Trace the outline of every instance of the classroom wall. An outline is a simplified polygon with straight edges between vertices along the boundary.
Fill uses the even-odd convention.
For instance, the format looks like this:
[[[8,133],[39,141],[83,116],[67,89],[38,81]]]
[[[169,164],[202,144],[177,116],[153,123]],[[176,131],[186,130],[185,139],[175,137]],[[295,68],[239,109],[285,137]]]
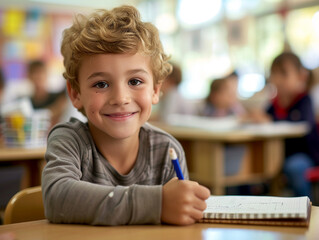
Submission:
[[[48,88],[52,91],[58,91],[64,84],[61,74],[63,70],[60,48],[61,34],[64,28],[70,25],[74,12],[89,12],[96,8],[111,8],[124,4],[134,4],[140,11],[143,19],[152,22],[159,28],[161,37],[165,50],[171,55],[173,60],[181,64],[183,71],[184,80],[180,88],[181,93],[188,98],[201,98],[206,96],[208,85],[211,79],[221,77],[236,68],[241,75],[239,93],[243,97],[248,97],[263,87],[268,74],[269,65],[272,59],[284,49],[289,47],[298,54],[309,68],[319,67],[319,33],[316,27],[319,21],[319,1],[312,0],[298,1],[294,0],[282,1],[236,1],[230,0],[210,1],[200,0],[189,11],[184,0],[162,0],[108,1],[61,1],[29,1],[13,0],[11,1],[2,1],[0,5],[0,46],[1,52],[0,65],[4,72],[8,83],[16,82],[26,78],[26,63],[32,59],[40,58],[48,62],[50,71],[50,79]],[[207,11],[211,18],[198,24],[196,18],[201,16],[195,12],[203,12],[207,9],[218,9]],[[191,25],[186,20],[191,17],[196,24]]]

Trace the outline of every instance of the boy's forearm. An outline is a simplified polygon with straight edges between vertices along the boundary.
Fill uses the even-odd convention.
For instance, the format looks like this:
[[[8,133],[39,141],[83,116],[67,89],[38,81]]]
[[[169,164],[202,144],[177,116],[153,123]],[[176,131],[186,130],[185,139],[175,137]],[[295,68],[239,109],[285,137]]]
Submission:
[[[113,225],[136,224],[160,224],[161,202],[162,186],[149,186],[133,185],[129,187],[119,186],[115,187],[109,186],[104,186],[82,181],[76,181],[72,179],[62,179],[54,183],[54,181],[48,182],[44,176],[43,186],[43,193],[46,216],[51,222],[60,223],[82,223],[96,225]]]
[[[160,217],[161,219],[162,195],[162,185],[145,186],[147,185],[131,185],[132,191],[132,217],[129,224],[160,224],[161,222]]]

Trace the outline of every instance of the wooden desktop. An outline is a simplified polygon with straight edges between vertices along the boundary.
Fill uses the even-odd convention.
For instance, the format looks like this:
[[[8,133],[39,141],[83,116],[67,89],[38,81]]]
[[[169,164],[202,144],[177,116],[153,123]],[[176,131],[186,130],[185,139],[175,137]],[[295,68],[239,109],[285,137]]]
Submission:
[[[96,240],[101,239],[124,240],[128,239],[133,240],[150,240],[148,239],[157,240],[161,239],[170,240],[197,240],[201,239],[205,240],[214,239],[212,240],[229,239],[243,240],[250,239],[271,239],[282,240],[286,239],[293,240],[313,240],[318,239],[319,233],[319,207],[313,206],[311,216],[309,228],[301,227],[281,227],[244,225],[222,224],[203,224],[199,223],[188,226],[154,225],[117,226],[94,226],[71,224],[52,224],[45,220],[6,225],[0,226],[0,240],[2,233],[16,237],[13,239],[26,240],[42,239],[51,240],[60,240],[75,239],[79,240],[90,239]]]

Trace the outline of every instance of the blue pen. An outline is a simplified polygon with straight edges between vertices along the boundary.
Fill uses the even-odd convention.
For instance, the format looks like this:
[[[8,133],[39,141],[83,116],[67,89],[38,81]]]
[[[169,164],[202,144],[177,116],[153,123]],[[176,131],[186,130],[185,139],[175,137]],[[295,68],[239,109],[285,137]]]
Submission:
[[[179,180],[184,180],[183,174],[179,164],[178,158],[176,153],[174,149],[172,148],[169,149],[169,153],[170,159],[171,159],[177,176]]]

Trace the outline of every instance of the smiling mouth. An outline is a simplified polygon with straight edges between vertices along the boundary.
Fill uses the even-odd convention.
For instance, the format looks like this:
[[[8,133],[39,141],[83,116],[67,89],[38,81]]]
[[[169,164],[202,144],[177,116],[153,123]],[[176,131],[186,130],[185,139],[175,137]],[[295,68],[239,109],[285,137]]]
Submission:
[[[127,112],[123,113],[118,113],[104,114],[105,116],[115,119],[126,119],[136,114],[138,112]]]

